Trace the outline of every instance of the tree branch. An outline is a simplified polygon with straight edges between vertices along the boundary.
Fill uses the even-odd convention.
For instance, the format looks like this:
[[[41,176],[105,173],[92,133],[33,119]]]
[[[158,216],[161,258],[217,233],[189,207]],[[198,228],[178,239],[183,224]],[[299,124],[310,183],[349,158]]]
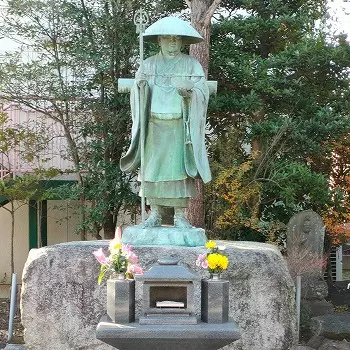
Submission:
[[[1,209],[3,209],[10,213],[11,213],[11,210],[7,208],[4,206],[2,206]]]
[[[205,27],[209,26],[211,21],[211,19],[214,14],[216,10],[219,6],[221,2],[221,0],[214,0],[207,11],[203,22],[204,26]],[[187,3],[188,0],[186,0]]]
[[[185,2],[189,9],[191,9],[191,0],[185,0]]]

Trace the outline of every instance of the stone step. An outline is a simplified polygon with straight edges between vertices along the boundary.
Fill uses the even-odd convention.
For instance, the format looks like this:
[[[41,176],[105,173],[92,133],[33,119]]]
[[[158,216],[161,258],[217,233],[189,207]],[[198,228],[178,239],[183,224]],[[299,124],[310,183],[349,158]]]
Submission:
[[[26,348],[24,344],[7,344],[4,350],[26,350]]]
[[[312,330],[313,334],[318,336],[322,336],[326,338],[336,340],[343,341],[344,339],[349,342],[350,340],[350,312],[345,312],[343,313],[336,313],[314,317],[312,319]]]

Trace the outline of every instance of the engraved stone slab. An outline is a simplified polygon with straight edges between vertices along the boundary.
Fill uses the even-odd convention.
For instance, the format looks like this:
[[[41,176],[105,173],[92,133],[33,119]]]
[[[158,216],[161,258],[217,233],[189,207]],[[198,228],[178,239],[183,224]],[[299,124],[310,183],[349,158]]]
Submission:
[[[286,241],[287,254],[291,260],[290,268],[292,276],[302,275],[302,298],[310,300],[322,300],[328,293],[327,285],[323,278],[323,264],[325,227],[321,216],[311,210],[305,210],[294,215],[290,220],[287,227],[287,243]]]
[[[139,225],[134,226],[129,226],[124,229],[122,239],[124,244],[128,243],[134,246],[145,246],[149,245],[170,246],[185,246],[189,247],[204,246],[207,240],[206,234],[204,229],[198,228],[181,229],[176,227],[171,226],[149,227],[143,228]]]
[[[305,210],[307,211],[302,211],[294,215],[290,220],[287,227],[287,252],[296,244],[301,247],[309,247],[311,252],[315,254],[320,258],[323,257],[325,229],[323,221],[320,215],[315,212],[311,210]]]

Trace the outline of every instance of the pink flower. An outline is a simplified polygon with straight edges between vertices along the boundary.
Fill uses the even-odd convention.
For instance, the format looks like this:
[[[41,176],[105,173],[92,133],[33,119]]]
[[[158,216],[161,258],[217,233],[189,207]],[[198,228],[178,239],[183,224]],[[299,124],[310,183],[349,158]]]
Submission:
[[[119,250],[122,246],[122,232],[120,228],[121,227],[116,227],[115,235],[114,239],[111,240],[109,246],[110,251],[113,253],[114,253]]]
[[[92,253],[100,264],[103,264],[108,263],[107,260],[107,258],[104,253],[102,248],[99,248],[99,249],[95,251]]]
[[[206,269],[207,267],[208,269],[208,264],[207,260],[205,260],[201,263],[201,267]]]
[[[116,239],[120,242],[121,242],[122,234],[121,228],[120,227],[116,227],[115,234],[115,239]]]
[[[206,259],[207,255],[206,253],[202,253],[204,254],[199,254],[198,259],[200,259],[202,261]]]
[[[134,264],[137,264],[138,260],[138,258],[135,254],[134,252],[130,251],[126,254],[126,258]]]
[[[132,250],[132,246],[129,244],[124,244],[122,248],[123,253],[129,261],[130,261],[135,264],[138,262],[138,257],[136,255]]]
[[[122,248],[123,253],[129,261],[130,261],[135,264],[138,262],[138,257],[136,255],[132,250],[132,246],[129,244],[124,244]]]
[[[130,251],[132,250],[132,246],[128,243],[124,245],[123,243],[122,248],[125,253],[131,252]]]
[[[139,265],[135,264],[129,264],[128,269],[128,271],[126,272],[133,274],[143,274],[143,270]]]
[[[197,267],[200,267],[202,263],[202,262],[206,260],[207,254],[205,253],[203,254],[199,254],[199,255],[195,263]]]

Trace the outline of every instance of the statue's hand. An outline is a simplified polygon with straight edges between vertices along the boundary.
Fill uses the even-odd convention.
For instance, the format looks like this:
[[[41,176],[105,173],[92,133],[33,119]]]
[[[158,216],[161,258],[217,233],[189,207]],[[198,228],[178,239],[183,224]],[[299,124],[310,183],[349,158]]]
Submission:
[[[177,90],[178,94],[184,98],[188,98],[191,97],[192,93],[192,89],[189,89],[189,90],[185,88],[178,88]]]
[[[194,86],[194,84],[191,80],[177,77],[175,77],[171,79],[171,81],[172,85],[176,88],[179,95],[185,98],[191,97]]]
[[[147,84],[147,80],[143,79],[136,79],[136,83],[139,88],[145,88],[145,87]]]

